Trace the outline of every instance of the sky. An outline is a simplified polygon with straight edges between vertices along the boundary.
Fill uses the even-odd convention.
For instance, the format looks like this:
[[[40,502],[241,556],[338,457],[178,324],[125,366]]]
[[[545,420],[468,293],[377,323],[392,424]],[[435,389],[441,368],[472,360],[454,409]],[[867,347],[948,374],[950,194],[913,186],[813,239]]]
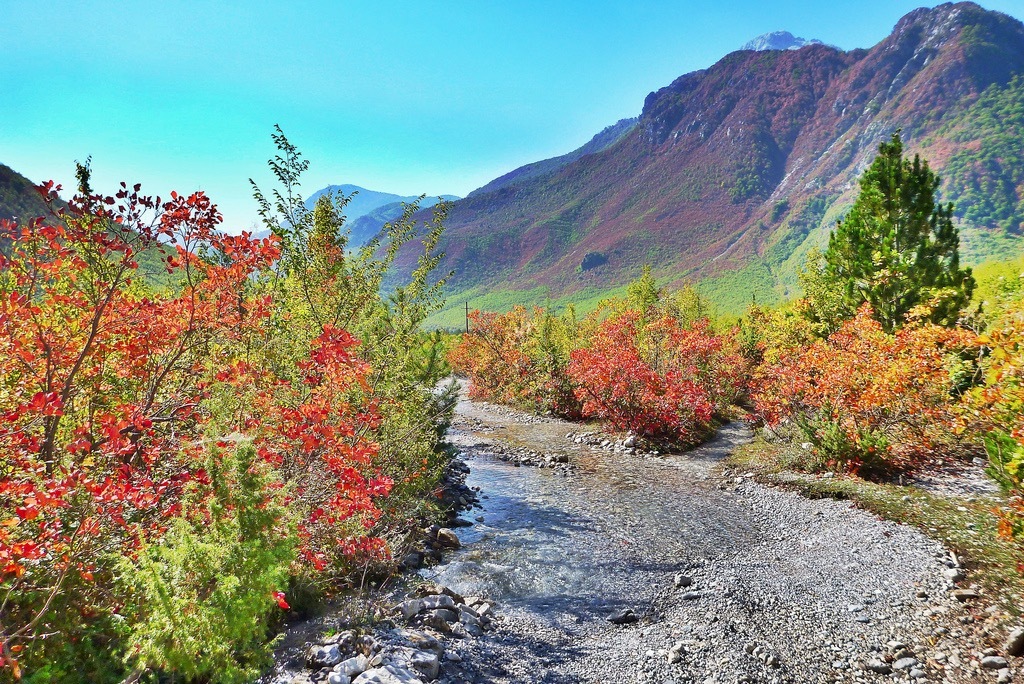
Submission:
[[[831,0],[824,2],[753,0],[575,0],[321,1],[261,2],[114,1],[44,3],[0,0],[0,161],[37,182],[49,178],[72,188],[74,161],[92,157],[94,188],[112,191],[119,181],[140,182],[153,195],[204,189],[221,208],[231,233],[256,226],[257,214],[248,179],[272,187],[266,160],[275,153],[270,136],[277,123],[311,163],[302,187],[306,196],[326,185],[346,183],[404,195],[465,194],[517,166],[570,151],[616,120],[640,114],[645,96],[687,72],[707,67],[754,36],[780,29],[847,49],[872,46],[884,38],[903,14],[923,4],[920,0]],[[983,6],[1024,19],[1024,0],[984,0]]]

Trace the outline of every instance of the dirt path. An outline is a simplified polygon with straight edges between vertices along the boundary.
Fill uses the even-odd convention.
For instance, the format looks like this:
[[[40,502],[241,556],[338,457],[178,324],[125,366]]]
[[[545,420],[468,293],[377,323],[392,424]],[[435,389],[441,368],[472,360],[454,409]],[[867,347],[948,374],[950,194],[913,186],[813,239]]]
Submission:
[[[557,420],[531,418],[498,406],[462,401],[451,436],[472,469],[469,482],[484,495],[481,521],[459,532],[465,546],[425,574],[467,595],[485,595],[499,603],[497,629],[487,637],[454,645],[464,662],[445,664],[446,681],[513,682],[866,682],[899,681],[996,682],[996,672],[978,666],[983,655],[965,646],[962,630],[986,605],[983,597],[962,604],[951,596],[951,558],[937,543],[906,527],[879,520],[839,501],[816,501],[740,479],[723,481],[712,466],[750,436],[741,425],[726,426],[712,442],[688,454],[654,458],[615,454],[571,443],[565,436],[579,427]],[[495,457],[510,448],[569,455],[571,471],[516,467]],[[640,620],[616,626],[606,618],[629,608]]]

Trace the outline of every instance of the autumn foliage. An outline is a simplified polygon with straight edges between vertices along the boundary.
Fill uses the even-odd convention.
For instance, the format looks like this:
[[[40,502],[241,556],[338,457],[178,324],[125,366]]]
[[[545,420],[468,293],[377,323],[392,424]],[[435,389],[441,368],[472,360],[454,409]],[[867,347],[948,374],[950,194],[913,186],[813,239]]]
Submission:
[[[909,325],[892,334],[884,332],[866,305],[829,338],[790,350],[779,361],[761,366],[755,377],[754,402],[759,414],[769,427],[777,428],[788,422],[797,425],[824,465],[843,470],[880,472],[920,467],[938,454],[950,453],[956,446],[952,428],[959,399],[957,391],[958,371],[963,371],[962,355],[974,346],[974,336],[966,330],[925,323]]]
[[[739,392],[743,362],[727,338],[712,332],[706,318],[686,326],[668,315],[647,323],[638,311],[628,310],[599,324],[585,346],[573,352],[568,375],[583,406],[583,414],[605,420],[620,430],[628,430],[651,440],[691,446],[702,441],[712,427],[714,417],[726,410]]]
[[[474,312],[470,317],[471,331],[450,354],[452,368],[469,376],[471,397],[514,404],[567,417],[595,418],[655,442],[690,446],[701,441],[712,427],[715,417],[726,410],[742,390],[745,363],[732,336],[715,333],[706,317],[684,323],[669,298],[659,307],[657,292],[650,301],[610,301],[588,318],[578,322],[572,310],[560,317],[538,309],[531,314],[521,307],[504,314]]]
[[[28,674],[36,681],[119,681],[126,673],[172,672],[191,680],[251,681],[265,664],[268,621],[290,607],[286,594],[293,577],[305,576],[341,585],[391,556],[388,537],[413,520],[409,506],[425,511],[420,493],[433,490],[437,427],[444,411],[431,393],[438,372],[420,370],[412,343],[426,300],[417,292],[407,293],[405,309],[382,306],[378,287],[368,287],[362,309],[373,312],[372,326],[390,322],[391,347],[369,350],[360,337],[334,321],[308,321],[309,305],[285,285],[314,275],[281,266],[296,250],[277,236],[259,239],[222,233],[220,213],[203,193],[159,199],[124,184],[113,197],[81,192],[63,209],[56,204],[56,186],[42,188],[54,214],[24,224],[0,223],[0,611],[0,665],[16,679]],[[346,273],[318,272],[318,293],[336,292],[362,272],[383,273],[388,264],[367,258]],[[343,239],[334,237],[331,264],[346,264]],[[340,232],[341,220],[319,224],[322,235]],[[353,326],[367,325],[368,313],[345,317]],[[161,269],[158,280],[140,266],[143,262]],[[404,496],[391,501],[398,480]],[[405,383],[397,391],[381,379]]]

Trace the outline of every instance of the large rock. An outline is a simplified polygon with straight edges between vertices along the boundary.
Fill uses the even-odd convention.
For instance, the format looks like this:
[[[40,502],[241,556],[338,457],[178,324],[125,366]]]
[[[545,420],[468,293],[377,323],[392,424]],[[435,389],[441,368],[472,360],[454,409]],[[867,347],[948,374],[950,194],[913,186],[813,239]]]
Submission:
[[[454,599],[446,594],[429,595],[422,599],[422,609],[429,611],[440,609],[455,609],[456,603]]]
[[[398,613],[399,611],[403,617],[407,621],[416,615],[424,609],[424,604],[422,600],[418,599],[410,599],[398,605],[395,609]]]
[[[613,624],[622,625],[634,623],[639,620],[639,616],[636,615],[632,609],[627,608],[617,611],[606,619]]]
[[[461,542],[455,532],[447,528],[441,528],[437,533],[437,540],[439,545],[450,548],[458,548],[461,546]]]
[[[395,638],[397,644],[414,648],[433,652],[440,656],[444,653],[444,646],[434,637],[422,631],[406,629],[398,629],[393,631]]]
[[[1000,656],[991,655],[993,656],[985,656],[981,661],[981,665],[983,668],[996,670],[1008,667],[1007,660]]]
[[[339,647],[336,643],[327,645],[315,645],[310,648],[306,656],[307,665],[313,668],[332,667],[341,661],[343,656]]]
[[[334,666],[332,672],[349,677],[354,677],[366,670],[370,668],[370,662],[367,656],[360,654],[343,661]]]
[[[1024,656],[1024,627],[1020,627],[1012,630],[1007,639],[1004,651],[1011,656]]]
[[[385,665],[385,666],[374,668],[363,673],[353,680],[352,684],[422,684],[422,680],[407,669],[393,665]]]
[[[413,671],[427,681],[431,681],[438,677],[440,665],[440,659],[436,653],[403,646],[390,646],[381,653],[384,663],[396,666],[409,671]]]

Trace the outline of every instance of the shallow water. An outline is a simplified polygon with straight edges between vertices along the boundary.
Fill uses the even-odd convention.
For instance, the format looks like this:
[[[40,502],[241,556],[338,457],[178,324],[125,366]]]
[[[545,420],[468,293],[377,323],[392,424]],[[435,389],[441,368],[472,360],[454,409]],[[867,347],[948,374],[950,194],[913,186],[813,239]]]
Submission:
[[[482,492],[483,521],[458,531],[464,547],[446,557],[445,563],[421,573],[466,595],[486,596],[509,608],[530,613],[532,617],[562,623],[603,616],[619,605],[634,605],[645,597],[622,592],[635,578],[637,589],[646,585],[637,574],[676,572],[708,558],[735,552],[756,539],[745,514],[720,492],[709,499],[706,473],[711,465],[749,437],[744,427],[730,424],[709,444],[681,456],[639,457],[600,451],[572,444],[564,436],[574,426],[560,421],[519,424],[509,414],[462,401],[458,415],[478,419],[496,432],[473,432],[476,421],[459,421],[450,435],[471,468],[468,483]],[[514,466],[498,459],[487,443],[496,436],[535,450],[568,452],[576,470],[567,474],[556,470]],[[709,510],[716,500],[730,508],[727,516]]]

